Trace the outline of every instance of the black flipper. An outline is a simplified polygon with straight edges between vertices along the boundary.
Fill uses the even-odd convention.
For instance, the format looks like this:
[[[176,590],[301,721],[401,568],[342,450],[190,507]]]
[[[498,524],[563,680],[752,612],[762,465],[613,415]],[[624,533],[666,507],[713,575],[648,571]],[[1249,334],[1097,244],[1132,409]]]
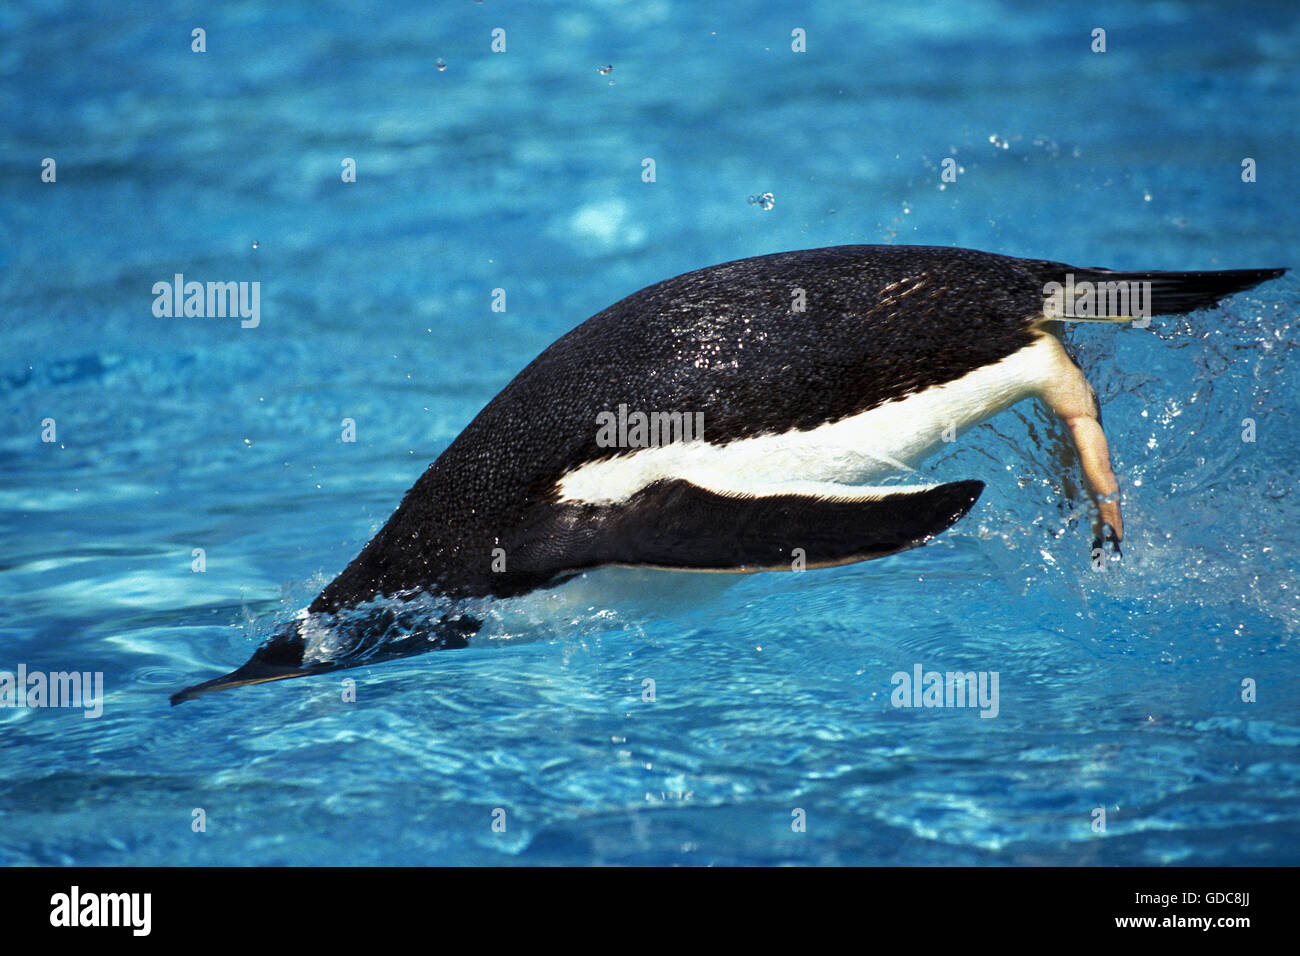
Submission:
[[[881,557],[924,544],[969,512],[985,486],[981,481],[963,481],[933,486],[892,486],[861,497],[822,497],[799,494],[753,496],[716,493],[680,479],[656,481],[620,505],[552,505],[550,518],[514,553],[521,570],[549,565],[553,570],[577,570],[605,565],[631,565],[679,570],[730,571],[790,570],[796,556],[809,568],[844,564]]]

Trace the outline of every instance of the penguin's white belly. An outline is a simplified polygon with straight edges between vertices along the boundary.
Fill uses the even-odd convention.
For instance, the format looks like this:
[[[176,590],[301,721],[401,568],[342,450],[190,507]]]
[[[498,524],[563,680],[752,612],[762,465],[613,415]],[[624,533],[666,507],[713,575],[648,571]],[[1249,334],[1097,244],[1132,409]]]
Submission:
[[[904,472],[962,431],[1040,390],[1058,368],[1064,353],[1054,336],[1042,334],[1032,344],[991,365],[980,367],[953,381],[908,394],[851,417],[811,429],[767,434],[719,445],[709,443],[707,413],[704,419],[705,439],[632,450],[617,457],[580,466],[564,475],[557,484],[561,500],[608,505],[624,501],[654,481],[680,479],[715,492],[748,495],[798,494],[856,498],[882,490],[862,487],[865,482]]]

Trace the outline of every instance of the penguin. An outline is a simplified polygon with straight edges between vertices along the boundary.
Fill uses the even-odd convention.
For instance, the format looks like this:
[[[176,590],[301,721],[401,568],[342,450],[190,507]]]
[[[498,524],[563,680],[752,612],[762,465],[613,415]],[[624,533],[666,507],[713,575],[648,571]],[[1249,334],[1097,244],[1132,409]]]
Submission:
[[[910,469],[952,437],[1025,399],[1037,398],[1062,421],[1073,438],[1094,508],[1094,535],[1118,551],[1124,530],[1120,498],[1095,392],[1056,335],[1062,320],[1128,322],[1154,315],[1187,313],[1284,274],[1285,269],[1123,272],[946,247],[847,245],[740,259],[695,271],[644,288],[591,317],[548,347],[493,398],[411,487],[387,523],[299,615],[278,629],[242,668],[173,694],[173,705],[210,692],[466,645],[481,624],[464,602],[515,597],[609,565],[720,573],[826,567],[879,558],[927,543],[969,512],[985,487],[978,479],[935,484],[872,484]]]

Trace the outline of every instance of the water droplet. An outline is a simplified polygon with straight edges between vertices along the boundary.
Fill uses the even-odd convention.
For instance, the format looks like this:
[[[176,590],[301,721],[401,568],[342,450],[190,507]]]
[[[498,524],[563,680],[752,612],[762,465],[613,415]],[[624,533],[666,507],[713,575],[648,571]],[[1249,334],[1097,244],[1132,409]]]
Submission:
[[[1009,149],[1009,142],[1002,139],[997,133],[990,135],[989,142],[996,147],[1004,150]]]
[[[773,193],[769,192],[748,196],[748,204],[760,206],[765,211],[773,208],[775,202]]]
[[[1267,479],[1264,490],[1265,494],[1270,498],[1277,500],[1284,498],[1288,494],[1290,489],[1288,480],[1282,474],[1274,474]]]
[[[253,251],[258,249],[260,244],[256,239],[252,243],[252,247]]]
[[[603,67],[598,68],[598,72],[603,75],[608,75],[613,69],[612,63]]]
[[[440,71],[444,71],[447,67],[446,62],[441,58],[437,58],[435,62],[436,69]]]

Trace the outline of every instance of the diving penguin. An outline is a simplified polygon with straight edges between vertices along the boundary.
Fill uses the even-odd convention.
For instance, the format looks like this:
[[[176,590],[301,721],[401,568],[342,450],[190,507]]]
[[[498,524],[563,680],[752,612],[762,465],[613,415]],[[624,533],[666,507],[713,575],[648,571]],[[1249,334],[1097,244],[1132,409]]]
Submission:
[[[1036,397],[1064,422],[1075,442],[1096,514],[1097,536],[1118,545],[1124,535],[1120,499],[1094,391],[1053,333],[1058,320],[1126,321],[1139,316],[1186,313],[1283,274],[1286,269],[1174,272],[1117,272],[945,247],[853,245],[751,257],[684,274],[636,292],[587,320],[547,348],[486,406],[415,483],[384,527],[298,617],[284,624],[239,670],[173,694],[175,704],[212,691],[465,645],[480,623],[456,602],[516,596],[604,565],[729,572],[790,569],[796,553],[811,568],[863,561],[922,545],[969,512],[985,486],[975,479],[935,485],[869,485],[914,465],[950,437],[1026,398]],[[400,623],[402,605],[419,595],[436,595],[447,610],[413,626]],[[374,615],[358,617],[353,609],[374,605]]]

